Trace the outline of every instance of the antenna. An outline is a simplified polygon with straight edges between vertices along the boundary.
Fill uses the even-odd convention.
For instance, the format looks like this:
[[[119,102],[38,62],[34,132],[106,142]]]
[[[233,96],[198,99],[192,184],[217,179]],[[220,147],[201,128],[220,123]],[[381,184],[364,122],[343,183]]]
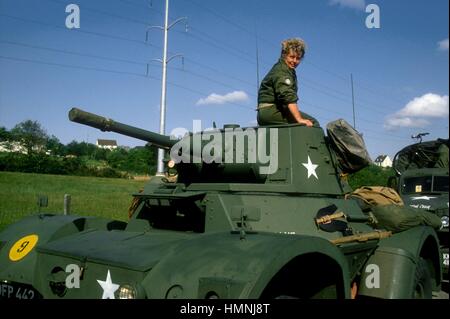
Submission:
[[[353,76],[351,72],[351,82],[352,94],[352,98],[353,114],[353,128],[356,130],[355,112],[355,106],[354,93]]]
[[[259,67],[259,53],[258,36],[257,31],[255,31],[255,35],[256,55],[256,83],[257,81],[256,89],[257,97],[258,95],[260,82]]]
[[[412,137],[410,138],[419,140],[419,143],[422,143],[422,137],[430,134],[427,132],[423,132],[425,133],[419,133],[415,135],[410,136]]]
[[[187,19],[187,17],[178,18],[173,22],[169,25],[169,0],[166,0],[165,9],[165,22],[164,27],[160,26],[151,26],[147,29],[146,40],[148,40],[148,31],[152,28],[158,28],[164,31],[164,39],[163,56],[162,60],[157,60],[162,63],[162,81],[161,96],[160,119],[160,128],[159,133],[165,136],[165,126],[166,104],[166,95],[167,69],[167,65],[173,58],[178,57],[183,55],[177,54],[169,58],[167,57],[168,41],[168,32],[170,28],[177,24],[177,23]],[[157,170],[156,175],[163,176],[164,174],[164,166],[163,162],[164,156],[164,150],[159,147],[158,151]],[[187,25],[186,30],[187,32]]]

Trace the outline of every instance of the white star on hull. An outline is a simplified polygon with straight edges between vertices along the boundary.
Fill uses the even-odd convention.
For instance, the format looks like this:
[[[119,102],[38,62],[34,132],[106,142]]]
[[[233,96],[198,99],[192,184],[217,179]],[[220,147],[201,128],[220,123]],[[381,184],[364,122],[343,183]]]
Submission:
[[[102,287],[103,291],[102,299],[115,299],[114,293],[119,287],[119,285],[115,284],[112,282],[110,272],[108,268],[108,270],[107,277],[105,281],[97,280],[97,281],[100,285]]]
[[[308,154],[308,163],[302,163],[303,166],[307,169],[308,173],[308,174],[307,178],[309,179],[312,174],[316,179],[319,179],[316,173],[316,170],[319,165],[315,164],[312,163],[310,158]]]

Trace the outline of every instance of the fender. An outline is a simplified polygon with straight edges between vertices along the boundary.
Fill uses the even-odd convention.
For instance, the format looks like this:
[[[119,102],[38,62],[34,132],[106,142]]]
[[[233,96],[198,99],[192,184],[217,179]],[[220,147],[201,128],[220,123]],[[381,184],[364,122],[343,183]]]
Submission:
[[[166,256],[151,270],[142,283],[148,298],[208,298],[212,296],[220,298],[259,298],[276,274],[297,257],[309,254],[321,255],[335,265],[340,277],[335,279],[340,282],[341,295],[348,297],[350,284],[348,277],[348,267],[346,259],[339,249],[325,239],[311,236],[287,235],[268,233],[246,234],[245,239],[240,238],[240,234],[233,234],[229,232],[219,232],[197,237],[184,242]],[[298,272],[302,272],[300,263]],[[296,283],[301,288],[302,282]]]
[[[366,263],[365,268],[370,265],[383,265],[380,269],[380,288],[371,288],[364,284],[368,278],[369,274],[363,271],[359,294],[366,296],[380,298],[399,299],[412,298],[409,294],[413,289],[416,265],[420,257],[427,259],[433,278],[433,288],[436,289],[440,284],[442,274],[438,240],[437,235],[433,228],[426,226],[419,226],[396,234],[379,242],[379,247]]]
[[[93,217],[83,217],[72,215],[38,214],[30,216],[23,219],[16,223],[12,224],[0,233],[0,280],[6,280],[33,285],[35,281],[35,269],[37,257],[37,252],[41,246],[49,242],[68,235],[79,232],[85,229],[92,227],[109,228],[122,222]],[[17,257],[11,258],[14,250]],[[31,235],[32,241],[28,240]]]

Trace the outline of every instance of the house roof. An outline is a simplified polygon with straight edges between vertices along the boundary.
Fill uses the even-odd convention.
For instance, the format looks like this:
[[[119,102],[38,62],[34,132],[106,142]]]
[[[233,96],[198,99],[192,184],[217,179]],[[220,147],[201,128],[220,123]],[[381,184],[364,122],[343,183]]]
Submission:
[[[117,146],[117,144],[116,140],[99,139],[97,139],[97,145],[106,146]]]
[[[387,155],[379,155],[375,160],[374,162],[383,162],[387,157]]]

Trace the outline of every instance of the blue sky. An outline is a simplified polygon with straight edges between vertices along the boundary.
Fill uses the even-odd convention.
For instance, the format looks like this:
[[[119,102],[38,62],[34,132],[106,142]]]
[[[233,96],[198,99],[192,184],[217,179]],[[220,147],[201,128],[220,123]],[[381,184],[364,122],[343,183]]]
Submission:
[[[192,120],[201,120],[204,128],[232,123],[248,126],[256,125],[257,68],[261,79],[279,58],[281,40],[292,37],[302,37],[308,44],[307,56],[297,70],[299,82],[300,109],[316,117],[324,128],[329,121],[342,118],[353,124],[350,73],[354,80],[356,127],[363,135],[372,160],[382,153],[392,156],[402,147],[413,142],[410,135],[429,131],[426,140],[442,137],[448,138],[448,96],[449,80],[448,31],[448,0],[383,0],[375,1],[353,0],[170,0],[170,21],[187,16],[187,25],[182,21],[171,28],[169,34],[169,56],[182,54],[184,59],[174,58],[168,66],[166,133],[179,126],[192,130]],[[49,135],[55,135],[65,144],[73,140],[95,143],[96,138],[118,139],[119,144],[131,146],[144,145],[141,141],[111,133],[104,133],[69,121],[67,115],[71,107],[76,107],[149,130],[159,131],[159,113],[161,93],[161,63],[163,38],[161,29],[151,27],[163,25],[164,0],[0,0],[0,125],[10,129],[17,123],[29,119],[40,122]],[[77,4],[80,9],[80,29],[66,29],[66,5]],[[371,2],[380,8],[380,28],[367,28],[365,22],[368,14],[365,9]],[[259,70],[256,61],[256,46],[259,53]]]

